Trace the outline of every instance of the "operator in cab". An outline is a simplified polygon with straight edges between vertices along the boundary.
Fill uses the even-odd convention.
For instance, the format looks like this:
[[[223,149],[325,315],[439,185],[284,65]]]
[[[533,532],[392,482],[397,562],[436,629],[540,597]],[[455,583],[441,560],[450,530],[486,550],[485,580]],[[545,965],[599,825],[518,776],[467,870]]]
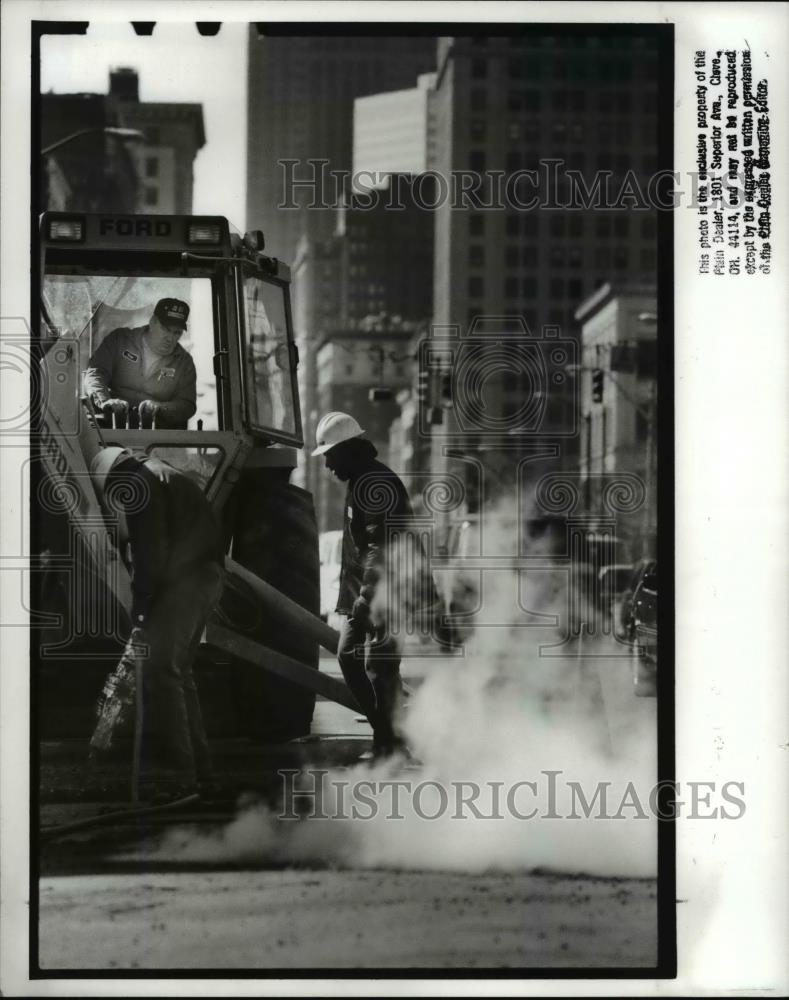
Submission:
[[[192,357],[179,343],[179,339],[186,329],[189,312],[188,303],[172,298],[163,298],[158,301],[148,324],[141,327],[115,329],[108,334],[94,353],[83,375],[83,390],[91,399],[96,410],[111,419],[113,414],[117,414],[122,425],[171,429],[186,429],[188,420],[196,412],[196,371]]]

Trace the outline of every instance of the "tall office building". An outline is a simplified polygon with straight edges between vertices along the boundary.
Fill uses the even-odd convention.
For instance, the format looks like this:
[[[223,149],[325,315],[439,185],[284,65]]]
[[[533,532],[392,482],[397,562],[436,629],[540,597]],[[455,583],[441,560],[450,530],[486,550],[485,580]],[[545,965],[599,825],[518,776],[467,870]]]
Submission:
[[[364,171],[366,175],[376,175],[375,181],[369,176],[361,178],[365,187],[386,186],[386,176],[392,173],[421,174],[427,169],[430,155],[432,132],[430,112],[430,98],[436,77],[435,73],[419,75],[416,86],[405,90],[382,93],[355,99],[354,106],[353,150],[353,172],[355,177]]]
[[[436,38],[385,36],[260,36],[255,25],[249,26],[248,87],[247,204],[246,228],[262,228],[270,253],[292,263],[299,238],[304,233],[314,240],[330,237],[335,221],[333,209],[339,201],[343,190],[329,175],[329,170],[352,172],[354,98],[413,86],[418,75],[435,69]],[[315,183],[286,191],[288,175],[281,165],[282,160],[297,161],[289,169],[291,178]],[[308,161],[328,160],[325,170],[310,165]],[[283,203],[296,204],[297,208],[279,208]]]
[[[580,344],[575,309],[596,289],[611,279],[654,283],[656,264],[656,210],[635,208],[632,198],[611,209],[594,205],[595,183],[606,183],[613,202],[626,180],[643,192],[657,165],[657,45],[650,32],[580,33],[548,26],[508,37],[441,38],[435,88],[431,101],[435,139],[432,169],[455,182],[447,199],[436,209],[434,321],[464,337],[478,318],[516,340],[533,339],[523,350],[523,365],[486,364],[484,352],[468,370],[476,372],[474,385],[459,384],[455,406],[434,429],[433,468],[445,466],[447,437],[453,435],[455,452],[467,451],[469,467],[492,462],[497,442],[509,453],[511,466],[519,460],[512,441],[527,429],[544,441],[554,436],[563,461],[571,465],[577,457],[577,385],[568,363]],[[477,412],[486,414],[483,434],[464,436],[459,404],[477,392]],[[545,325],[554,328],[549,335],[570,341],[569,357],[538,341]],[[573,188],[592,194],[590,207],[567,207]],[[449,350],[456,374],[460,355]],[[518,316],[526,323],[529,332],[519,331]],[[523,407],[529,394],[536,405]]]

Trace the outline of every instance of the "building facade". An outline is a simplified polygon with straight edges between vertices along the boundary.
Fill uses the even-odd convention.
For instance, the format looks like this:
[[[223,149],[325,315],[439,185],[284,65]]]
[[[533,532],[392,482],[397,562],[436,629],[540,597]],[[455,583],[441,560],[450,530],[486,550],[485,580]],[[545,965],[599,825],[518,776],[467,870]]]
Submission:
[[[582,326],[581,405],[582,427],[579,462],[585,506],[590,513],[604,512],[604,491],[617,472],[637,477],[644,496],[643,504],[631,515],[621,517],[617,532],[629,545],[631,557],[654,555],[657,524],[657,336],[658,326],[656,296],[654,286],[614,286],[606,284],[580,306],[575,315]]]
[[[365,436],[377,447],[379,460],[388,464],[393,460],[390,454],[390,428],[400,411],[395,396],[411,382],[413,361],[410,350],[414,329],[379,329],[366,332],[333,330],[317,351],[317,398],[321,414],[337,410],[352,414],[366,432]],[[345,485],[337,482],[325,472],[322,459],[310,459],[318,468],[313,474],[319,532],[342,528]],[[381,398],[372,398],[375,390],[382,390]]]
[[[455,396],[480,394],[478,410],[487,414],[477,433],[464,436],[456,405],[435,429],[431,460],[434,469],[450,468],[449,445],[475,484],[486,469],[493,474],[481,488],[487,496],[519,487],[505,468],[515,471],[523,456],[518,440],[556,453],[532,462],[533,479],[549,468],[576,467],[580,432],[575,364],[581,342],[575,310],[594,290],[610,280],[655,281],[657,211],[619,195],[636,184],[643,193],[657,165],[657,47],[649,33],[589,34],[532,26],[532,30],[508,37],[441,38],[436,80],[431,99],[434,136],[433,170],[450,181],[449,197],[435,209],[434,323],[472,341],[483,326],[491,340],[488,354],[481,346],[475,376],[455,382]],[[496,358],[520,349],[524,360],[510,371]],[[528,419],[527,395],[543,415],[540,424]]]
[[[194,103],[168,102],[139,102],[137,72],[131,69],[122,68],[110,72],[110,100],[119,120],[124,126],[141,131],[145,137],[135,148],[140,182],[140,211],[155,214],[190,214],[193,206],[194,174],[194,160],[206,141],[202,105]]]
[[[266,36],[250,25],[248,55],[247,228],[263,229],[271,253],[290,263],[303,233],[314,239],[330,238],[335,226],[334,212],[345,187],[330,176],[330,170],[352,172],[354,98],[412,86],[418,75],[435,69],[436,38],[387,36]],[[287,177],[307,183],[292,190]],[[307,161],[326,160],[325,169],[311,166]],[[281,161],[288,160],[292,166],[283,167]]]

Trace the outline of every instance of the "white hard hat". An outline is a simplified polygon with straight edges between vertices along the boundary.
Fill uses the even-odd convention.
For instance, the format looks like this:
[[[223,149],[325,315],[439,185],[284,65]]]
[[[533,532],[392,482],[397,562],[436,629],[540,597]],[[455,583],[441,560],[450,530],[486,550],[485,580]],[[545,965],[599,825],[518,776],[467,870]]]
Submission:
[[[321,417],[316,430],[316,448],[311,452],[312,456],[318,456],[325,453],[339,443],[363,435],[364,431],[356,420],[348,414],[338,411],[333,411]]]
[[[100,499],[103,498],[106,480],[112,469],[122,460],[126,458],[134,457],[129,450],[118,446],[107,446],[98,451],[91,461],[90,466],[90,474]]]

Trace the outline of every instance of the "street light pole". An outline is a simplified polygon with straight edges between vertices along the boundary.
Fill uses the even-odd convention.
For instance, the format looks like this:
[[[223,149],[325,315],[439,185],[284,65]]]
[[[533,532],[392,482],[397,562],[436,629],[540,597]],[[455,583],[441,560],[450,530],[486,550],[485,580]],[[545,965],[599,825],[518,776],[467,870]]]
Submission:
[[[144,140],[144,133],[136,129],[108,126],[95,126],[82,129],[72,133],[52,143],[41,150],[41,157],[47,156],[56,150],[77,139],[86,135],[98,133],[114,136],[121,139],[130,140]]]

